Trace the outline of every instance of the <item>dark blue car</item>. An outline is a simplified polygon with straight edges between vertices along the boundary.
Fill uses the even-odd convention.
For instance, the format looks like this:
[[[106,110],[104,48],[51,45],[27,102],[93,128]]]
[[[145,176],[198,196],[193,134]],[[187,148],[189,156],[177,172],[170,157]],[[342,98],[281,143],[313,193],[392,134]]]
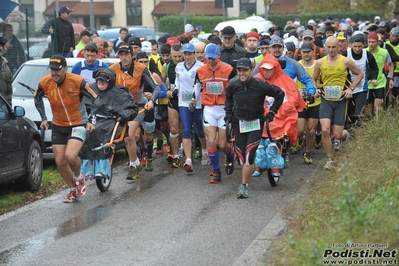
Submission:
[[[36,191],[41,187],[43,164],[42,143],[42,139],[35,123],[29,119],[25,117],[25,111],[23,107],[17,106],[13,108],[6,102],[4,98],[0,95],[0,184],[14,180],[22,185],[23,188],[30,191]]]

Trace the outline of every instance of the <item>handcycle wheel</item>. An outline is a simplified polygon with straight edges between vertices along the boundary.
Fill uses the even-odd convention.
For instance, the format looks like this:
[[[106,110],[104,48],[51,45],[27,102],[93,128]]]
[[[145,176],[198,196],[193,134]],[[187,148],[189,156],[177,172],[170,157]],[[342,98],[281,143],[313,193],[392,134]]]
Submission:
[[[278,176],[274,176],[272,172],[272,169],[268,168],[267,171],[269,182],[272,187],[274,187],[278,185],[279,180],[282,173],[282,170],[278,169],[280,171],[280,175]]]
[[[111,170],[110,175],[103,178],[96,178],[96,184],[99,190],[102,192],[108,191],[112,181],[113,172],[113,168],[111,165]]]

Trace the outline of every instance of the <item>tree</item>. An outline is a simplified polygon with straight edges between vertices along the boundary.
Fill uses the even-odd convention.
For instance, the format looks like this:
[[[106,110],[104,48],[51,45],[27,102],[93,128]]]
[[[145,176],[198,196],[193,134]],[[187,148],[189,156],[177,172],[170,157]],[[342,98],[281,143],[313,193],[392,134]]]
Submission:
[[[372,11],[376,10],[381,11],[381,14],[387,14],[391,13],[393,8],[391,0],[381,0],[377,1],[373,0],[333,0],[335,1],[327,0],[299,0],[298,7],[301,13],[309,14],[310,13],[314,14],[314,13],[330,11],[335,13],[353,11]],[[393,5],[397,4],[398,1],[394,1]]]

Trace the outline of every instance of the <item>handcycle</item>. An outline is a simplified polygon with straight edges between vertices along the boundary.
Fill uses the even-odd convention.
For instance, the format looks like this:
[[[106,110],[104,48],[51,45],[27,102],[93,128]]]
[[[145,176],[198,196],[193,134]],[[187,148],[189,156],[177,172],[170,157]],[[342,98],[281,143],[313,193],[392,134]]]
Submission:
[[[87,132],[87,136],[86,140],[88,148],[90,153],[96,154],[96,152],[103,150],[104,154],[108,154],[111,152],[109,156],[109,163],[111,168],[109,174],[105,175],[96,171],[98,159],[94,156],[88,159],[92,164],[94,169],[93,174],[86,177],[89,180],[95,179],[97,187],[101,192],[108,191],[112,181],[113,174],[113,163],[116,151],[117,150],[123,147],[123,143],[127,133],[128,122],[122,123],[119,121],[115,121],[115,117],[111,116],[104,116],[100,118],[107,119],[112,119],[115,123],[110,140],[105,143],[101,143],[97,146],[90,143],[90,137],[92,133]],[[137,113],[141,114],[147,110],[144,108]]]
[[[269,122],[266,118],[265,125],[268,138],[262,138],[256,152],[255,165],[260,168],[261,172],[267,171],[268,175],[269,182],[273,187],[277,186],[284,167],[284,160],[282,156],[283,149],[285,149],[289,143],[289,139],[288,135],[284,133],[276,138],[272,138],[269,127]],[[235,141],[235,137],[232,122],[226,122],[226,138],[229,144],[230,143]]]

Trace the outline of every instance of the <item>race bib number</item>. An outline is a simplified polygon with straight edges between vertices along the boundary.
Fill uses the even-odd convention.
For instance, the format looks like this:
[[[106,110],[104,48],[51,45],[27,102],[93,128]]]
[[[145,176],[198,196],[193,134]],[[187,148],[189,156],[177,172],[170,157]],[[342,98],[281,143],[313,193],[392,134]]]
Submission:
[[[206,85],[206,93],[209,94],[219,95],[223,93],[223,83],[221,82],[207,82]]]
[[[328,99],[339,99],[340,97],[340,90],[341,92],[340,86],[326,86],[325,89],[325,98]]]
[[[79,139],[83,141],[84,142],[86,138],[86,131],[87,131],[85,127],[84,126],[80,126],[78,127],[74,127],[72,128],[71,137]]]
[[[182,95],[182,101],[191,101],[192,97],[192,92],[187,92],[189,91],[184,92],[183,90]]]
[[[301,88],[300,91],[301,96],[304,98],[307,96],[307,92],[306,87],[305,88]]]
[[[172,92],[174,91],[176,87],[175,84],[170,84],[170,87],[169,87]]]
[[[240,133],[244,133],[253,131],[260,130],[260,120],[258,119],[249,121],[244,120],[240,120],[239,123]]]
[[[151,133],[155,132],[155,125],[156,125],[155,121],[151,122],[143,122],[143,129],[146,131],[144,132]]]

